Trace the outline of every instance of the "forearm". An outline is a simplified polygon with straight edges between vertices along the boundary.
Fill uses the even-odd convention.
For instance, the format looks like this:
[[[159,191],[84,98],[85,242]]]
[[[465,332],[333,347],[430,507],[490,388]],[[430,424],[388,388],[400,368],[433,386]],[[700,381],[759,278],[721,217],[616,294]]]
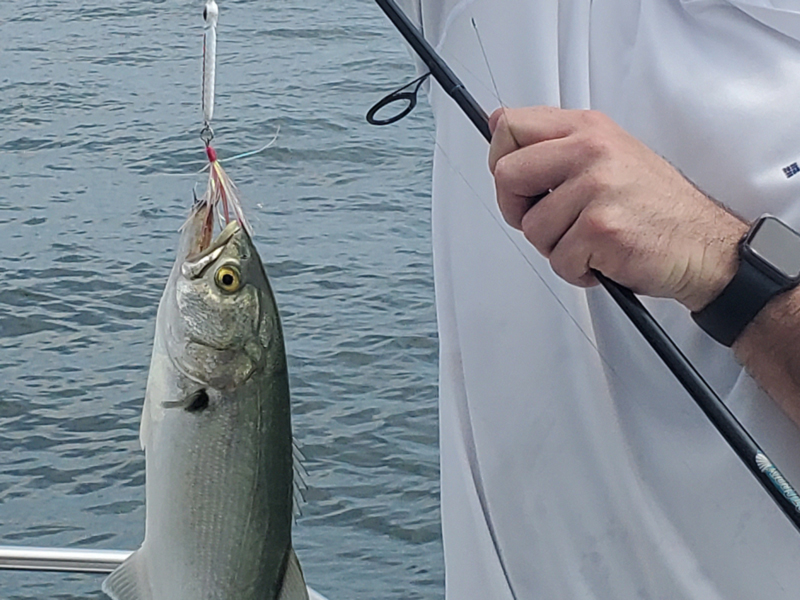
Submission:
[[[744,329],[733,346],[737,359],[779,406],[800,426],[800,287],[772,299]],[[714,228],[709,224],[710,231],[718,227],[727,233],[722,237],[722,249],[718,254],[721,258],[699,279],[702,283],[692,297],[701,299],[697,304],[683,303],[691,310],[698,310],[716,297],[733,277],[738,267],[739,259],[736,255],[736,244],[749,226],[729,213],[719,216]]]
[[[746,369],[787,414],[800,426],[800,287],[772,299],[744,330],[733,346],[736,356]]]
[[[800,426],[800,287],[772,298],[740,334],[733,346],[736,358],[786,414]],[[734,276],[739,264],[736,248],[738,241],[750,226],[728,212],[717,214],[716,223],[708,223],[709,230],[723,232],[717,240],[722,247],[716,254],[719,258],[711,264],[711,269],[701,270],[702,276],[695,280],[700,282],[693,294],[696,303],[683,302],[691,310],[699,310],[716,297]]]

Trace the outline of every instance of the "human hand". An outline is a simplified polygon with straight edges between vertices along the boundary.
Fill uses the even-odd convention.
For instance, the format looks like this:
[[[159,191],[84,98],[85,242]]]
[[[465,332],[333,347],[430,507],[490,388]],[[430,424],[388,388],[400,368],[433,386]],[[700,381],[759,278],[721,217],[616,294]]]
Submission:
[[[738,264],[736,245],[748,226],[697,189],[672,166],[601,113],[593,111],[567,110],[545,107],[496,110],[489,120],[493,135],[488,162],[495,179],[498,203],[505,220],[520,231],[549,260],[554,271],[568,282],[585,288],[597,283],[590,270],[596,270],[620,284],[644,295],[674,298],[693,311],[699,310],[718,295],[732,277]],[[548,194],[532,207],[531,198],[551,190]]]

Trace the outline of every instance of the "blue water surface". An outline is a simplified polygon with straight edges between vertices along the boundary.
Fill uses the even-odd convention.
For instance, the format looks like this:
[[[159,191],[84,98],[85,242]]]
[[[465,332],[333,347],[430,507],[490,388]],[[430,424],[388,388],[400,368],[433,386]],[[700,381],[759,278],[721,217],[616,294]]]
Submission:
[[[437,348],[430,249],[429,201],[432,117],[424,102],[409,118],[391,127],[370,127],[363,118],[367,109],[387,91],[414,76],[412,62],[385,17],[370,0],[256,2],[221,0],[214,142],[222,158],[259,147],[279,132],[276,143],[264,153],[227,164],[240,189],[282,311],[290,363],[295,434],[306,457],[309,491],[293,537],[309,583],[332,600],[442,598],[443,586],[439,509],[436,388]],[[144,458],[138,444],[138,429],[158,299],[174,257],[177,233],[191,203],[193,186],[203,190],[200,94],[203,1],[8,0],[0,17],[0,482],[0,545],[133,549],[141,542],[144,526]],[[0,593],[4,599],[99,598],[102,576],[0,571]]]

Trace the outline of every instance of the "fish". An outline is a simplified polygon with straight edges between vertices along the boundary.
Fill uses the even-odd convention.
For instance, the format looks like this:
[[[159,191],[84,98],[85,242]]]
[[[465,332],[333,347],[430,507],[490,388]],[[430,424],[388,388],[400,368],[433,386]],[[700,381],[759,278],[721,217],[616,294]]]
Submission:
[[[259,254],[246,228],[235,218],[214,238],[214,202],[198,201],[182,229],[177,254],[158,307],[154,342],[140,429],[140,443],[145,452],[146,527],[142,546],[103,582],[102,591],[115,600],[309,600],[303,573],[292,545],[291,533],[294,516],[294,449],[291,429],[289,386],[283,334],[276,301]]]

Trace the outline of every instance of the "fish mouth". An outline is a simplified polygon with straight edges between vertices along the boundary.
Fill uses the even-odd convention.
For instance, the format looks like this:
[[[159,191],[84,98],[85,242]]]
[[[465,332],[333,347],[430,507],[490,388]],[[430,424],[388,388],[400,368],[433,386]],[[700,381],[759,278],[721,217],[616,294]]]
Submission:
[[[200,276],[210,264],[217,260],[226,246],[234,236],[243,229],[237,220],[231,220],[210,244],[207,248],[196,254],[189,256],[184,262],[181,268],[182,274],[189,279],[194,279]]]

